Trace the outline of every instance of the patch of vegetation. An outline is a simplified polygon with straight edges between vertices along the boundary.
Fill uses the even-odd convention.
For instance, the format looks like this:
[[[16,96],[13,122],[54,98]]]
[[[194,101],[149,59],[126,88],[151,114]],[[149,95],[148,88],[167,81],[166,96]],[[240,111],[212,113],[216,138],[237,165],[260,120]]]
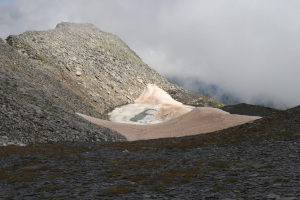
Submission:
[[[15,194],[11,194],[11,195],[5,198],[5,200],[10,200],[15,199],[13,198],[17,195]]]
[[[288,180],[284,178],[280,177],[276,178],[275,177],[274,182],[288,182]]]
[[[202,166],[202,165],[206,164],[206,161],[196,161],[194,165],[198,166]]]
[[[44,196],[40,197],[39,196],[38,200],[51,199],[52,199],[52,197]]]
[[[51,144],[45,144],[39,145],[29,144],[31,145],[23,146],[10,145],[8,146],[1,146],[0,149],[0,156],[3,157],[7,157],[11,155],[12,154],[21,155],[19,156],[36,155],[43,155],[49,157],[65,157],[69,155],[78,153],[82,153],[86,152],[90,150],[90,148],[86,147],[74,147],[65,145]]]
[[[60,68],[60,66],[56,64],[52,61],[50,60],[52,59],[48,59],[44,54],[42,54],[38,56],[38,59],[44,63],[50,65],[51,65],[57,68]]]
[[[153,185],[152,188],[154,191],[162,191],[166,188],[165,187],[163,184],[159,184],[157,185]]]
[[[144,169],[158,169],[169,163],[166,159],[158,158],[156,159],[141,159],[136,161],[135,163],[137,168]]]
[[[80,186],[75,186],[70,188],[71,190],[80,189],[82,187]]]
[[[204,171],[207,173],[215,171],[223,170],[229,166],[230,164],[230,162],[226,161],[221,161],[215,160],[217,161],[210,161],[207,163],[209,168],[205,170],[207,171]]]
[[[264,165],[259,167],[259,169],[264,169],[271,168],[275,167],[270,163],[268,163]]]
[[[132,161],[126,160],[116,160],[112,161],[113,165],[117,167],[121,168],[124,170],[143,169],[159,169],[171,163],[167,160],[162,158],[158,158],[156,159],[140,159]]]
[[[30,186],[26,185],[22,185],[14,187],[14,188],[18,190],[19,189],[28,188]]]
[[[179,184],[185,184],[191,182],[195,178],[201,176],[206,173],[219,170],[223,170],[229,166],[232,162],[218,160],[220,158],[213,158],[208,161],[197,161],[197,165],[193,163],[194,168],[185,168],[169,169],[169,167],[165,168],[166,166],[170,166],[174,162],[161,158],[155,159],[143,159],[137,160],[131,163],[127,162],[127,160],[117,160],[113,161],[114,165],[111,170],[106,174],[109,179],[113,178],[115,180],[117,179],[122,180],[126,179],[132,182],[138,182],[143,185],[148,186],[159,186],[160,188],[164,188],[167,186],[171,186]],[[144,170],[151,170],[154,169],[159,169],[159,172],[150,172],[145,173]],[[189,159],[184,159],[182,161],[180,160],[177,162],[193,162]],[[233,180],[230,181],[234,182]]]
[[[55,165],[50,165],[38,166],[38,162],[37,164],[35,160],[26,160],[28,161],[21,163],[24,165],[20,165],[16,163],[14,166],[8,168],[1,171],[0,176],[3,179],[7,179],[7,183],[14,184],[12,183],[25,182],[30,182],[34,181],[40,177],[42,172],[51,170],[53,168],[57,166]]]
[[[68,173],[66,172],[58,172],[60,173],[51,174],[49,178],[52,179],[59,178],[63,178],[68,177]]]
[[[36,176],[30,175],[26,175],[28,176],[20,176],[14,177],[8,180],[7,179],[7,183],[11,184],[15,183],[26,182],[31,182],[36,180],[37,176],[35,175]]]
[[[0,179],[6,179],[10,178],[10,172],[11,174],[10,170],[4,169],[5,170],[1,170],[0,173]]]
[[[39,60],[41,60],[43,62],[47,63],[48,61],[48,60],[44,54],[42,54],[38,56]]]
[[[114,169],[112,170],[107,174],[108,178],[111,178],[118,175],[126,174],[126,172],[122,169]]]
[[[88,192],[89,191],[85,190],[83,191],[82,191],[78,194],[80,195],[84,194]]]
[[[202,174],[205,171],[201,168],[192,168],[194,169],[188,168],[185,168],[181,169],[171,170],[159,173],[154,174],[150,183],[152,182],[157,183],[161,183],[164,185],[170,185],[187,183],[191,181],[191,179],[192,179]]]
[[[267,180],[262,183],[265,185],[269,185],[270,183],[271,182]]]
[[[53,186],[50,186],[40,187],[35,190],[38,192],[43,192],[41,191],[50,192],[60,190],[65,188],[65,186],[61,185],[57,185]]]
[[[110,166],[102,166],[102,170],[103,169],[107,170],[111,168]]]
[[[226,176],[238,176],[238,174],[236,173],[227,173]]]
[[[117,186],[106,190],[105,193],[107,195],[114,195],[125,194],[135,192],[136,190],[135,188],[129,187],[123,185],[119,185]]]
[[[148,174],[143,173],[139,174],[135,174],[130,176],[129,180],[132,182],[138,182],[144,180],[145,180],[151,175]]]
[[[210,191],[215,193],[225,189],[225,186],[224,186],[218,185],[220,186],[216,186],[210,190]]]
[[[129,160],[113,160],[111,163],[116,166],[124,165],[128,165],[126,164],[130,163]]]
[[[215,161],[217,162],[212,162],[211,165],[216,169],[222,169],[228,167],[230,164],[230,162],[224,161]]]
[[[226,179],[225,182],[232,183],[234,183],[238,181],[238,179],[230,178],[232,179]]]
[[[252,166],[247,166],[249,167],[244,167],[239,170],[241,172],[250,171],[251,170],[255,170],[256,168]]]

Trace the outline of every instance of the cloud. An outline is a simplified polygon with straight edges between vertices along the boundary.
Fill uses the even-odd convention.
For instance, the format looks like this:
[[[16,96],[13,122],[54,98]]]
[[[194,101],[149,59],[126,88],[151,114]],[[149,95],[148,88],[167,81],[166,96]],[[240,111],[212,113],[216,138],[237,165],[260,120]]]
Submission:
[[[273,99],[284,103],[291,107],[300,104],[300,93],[297,88],[300,84],[299,76],[300,72],[300,15],[299,11],[300,1],[294,0],[285,1],[279,0],[216,0],[212,1],[206,0],[124,0],[120,1],[114,0],[75,0],[71,1],[65,0],[42,1],[36,0],[0,1],[0,37],[4,38],[11,34],[19,34],[27,30],[44,30],[54,28],[56,24],[62,21],[83,22],[88,22],[92,23],[102,30],[116,34],[120,37],[143,58],[146,63],[164,75],[180,76],[186,79],[194,78],[211,83],[218,84],[225,89],[234,93],[249,102],[258,96],[264,99]]]

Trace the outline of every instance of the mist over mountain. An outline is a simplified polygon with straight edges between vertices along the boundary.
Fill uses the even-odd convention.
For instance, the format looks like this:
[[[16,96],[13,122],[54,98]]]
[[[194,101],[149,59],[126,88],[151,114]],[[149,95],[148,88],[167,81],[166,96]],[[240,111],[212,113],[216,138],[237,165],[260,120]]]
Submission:
[[[229,90],[225,90],[221,85],[209,83],[202,81],[197,78],[190,77],[168,76],[167,77],[168,80],[182,87],[191,92],[200,94],[208,97],[227,105],[235,105],[241,103],[246,103],[256,105],[273,108],[280,109],[285,109],[289,108],[289,106],[280,101],[263,95],[253,96],[251,98],[247,99],[241,94],[233,92]]]

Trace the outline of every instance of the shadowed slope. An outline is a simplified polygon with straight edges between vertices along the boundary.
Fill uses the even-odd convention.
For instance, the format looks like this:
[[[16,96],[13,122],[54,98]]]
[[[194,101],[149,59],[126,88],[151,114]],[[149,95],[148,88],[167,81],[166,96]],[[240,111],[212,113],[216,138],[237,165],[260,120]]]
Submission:
[[[221,109],[232,114],[236,114],[254,116],[259,116],[263,117],[267,116],[272,115],[279,112],[280,110],[275,109],[261,106],[254,105],[243,103],[235,105],[227,105],[223,107],[219,108]]]

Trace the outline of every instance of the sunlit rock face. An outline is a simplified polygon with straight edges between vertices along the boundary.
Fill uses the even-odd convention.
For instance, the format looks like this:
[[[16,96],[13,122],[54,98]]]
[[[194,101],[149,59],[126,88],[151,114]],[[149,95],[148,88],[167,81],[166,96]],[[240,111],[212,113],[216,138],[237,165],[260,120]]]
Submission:
[[[185,114],[194,108],[190,106],[186,106],[179,102],[175,100],[166,92],[160,88],[153,84],[148,84],[142,93],[135,101],[135,103],[122,106],[117,108],[110,113],[110,120],[116,122],[138,124],[154,124],[170,120]]]

